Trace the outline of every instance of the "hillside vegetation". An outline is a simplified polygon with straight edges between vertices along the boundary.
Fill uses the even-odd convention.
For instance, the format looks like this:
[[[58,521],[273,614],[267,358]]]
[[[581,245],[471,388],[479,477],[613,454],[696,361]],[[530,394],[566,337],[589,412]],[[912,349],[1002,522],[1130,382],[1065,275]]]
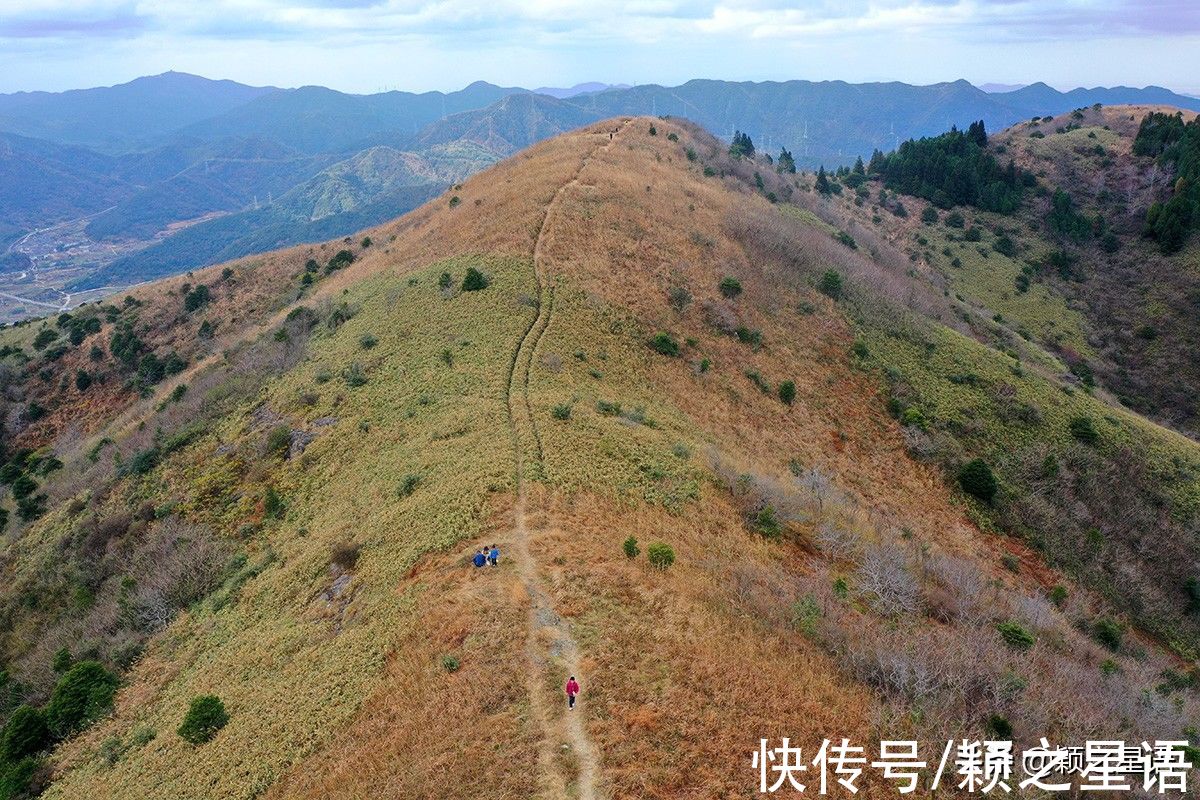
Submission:
[[[1019,259],[991,249],[1015,217],[955,206],[981,237],[959,248],[959,227],[919,223],[921,201],[860,178],[834,175],[827,193],[672,118],[625,117],[589,125],[530,147],[394,221],[341,240],[272,252],[140,287],[122,300],[0,331],[5,366],[7,522],[0,607],[4,729],[34,732],[3,757],[4,791],[56,797],[739,797],[754,790],[748,755],[763,736],[816,746],[822,739],[989,738],[1076,743],[1089,738],[1192,738],[1197,712],[1196,522],[1200,504],[1200,446],[1136,414],[1069,371],[1068,342],[1090,364],[1092,319],[1049,287],[996,322],[987,305],[990,268],[1022,274]],[[952,287],[937,255],[910,244],[936,226],[950,252],[978,253],[977,290]],[[93,700],[66,725],[58,708],[81,685]],[[580,704],[568,713],[559,688],[570,673],[584,686]],[[495,542],[501,564],[476,570],[470,556]],[[858,784],[868,796],[893,789],[870,772]]]

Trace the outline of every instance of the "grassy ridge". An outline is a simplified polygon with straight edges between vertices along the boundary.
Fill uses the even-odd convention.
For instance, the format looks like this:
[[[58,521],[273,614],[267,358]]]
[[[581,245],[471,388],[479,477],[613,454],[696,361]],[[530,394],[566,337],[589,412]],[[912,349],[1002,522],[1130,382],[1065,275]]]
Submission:
[[[478,534],[488,496],[511,486],[511,455],[506,438],[494,435],[506,424],[501,388],[511,350],[530,310],[516,301],[533,280],[528,264],[510,260],[463,259],[436,265],[410,278],[381,277],[365,281],[343,297],[356,314],[335,331],[316,334],[307,361],[265,389],[260,401],[299,428],[320,431],[303,455],[268,470],[248,469],[236,483],[206,500],[236,511],[214,519],[246,519],[246,498],[259,498],[265,485],[272,485],[288,504],[282,520],[263,519],[248,545],[250,564],[267,564],[257,576],[232,575],[241,588],[222,592],[184,618],[153,648],[122,697],[141,699],[137,705],[122,703],[116,718],[92,731],[65,756],[76,768],[52,788],[50,797],[109,794],[159,797],[216,796],[251,796],[271,785],[288,764],[317,747],[351,719],[378,680],[398,641],[413,632],[414,590],[396,591],[419,556]],[[169,463],[152,494],[193,499],[210,482],[216,441],[250,443],[262,435],[247,407],[202,444]],[[196,754],[171,734],[192,696],[212,692],[223,697],[232,721],[216,740]],[[155,742],[109,768],[91,749],[110,735],[125,737],[142,724],[160,731]],[[483,292],[444,297],[436,281],[444,270],[460,276],[467,264],[484,264],[493,284]],[[344,543],[361,547],[354,569],[347,574],[330,567],[331,549]],[[353,388],[344,381],[344,370],[357,361],[367,383]],[[343,573],[352,576],[332,600],[333,582]],[[419,476],[409,495],[401,491],[409,474]],[[367,350],[361,342],[368,334],[378,341]],[[331,417],[338,420],[322,428],[312,422]]]

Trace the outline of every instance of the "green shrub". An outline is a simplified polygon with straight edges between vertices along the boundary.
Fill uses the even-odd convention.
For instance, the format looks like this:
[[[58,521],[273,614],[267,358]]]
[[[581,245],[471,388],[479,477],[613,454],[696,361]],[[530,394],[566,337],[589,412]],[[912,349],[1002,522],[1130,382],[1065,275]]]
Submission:
[[[964,227],[965,221],[961,213],[953,211],[946,215],[944,222],[947,226],[960,229]]]
[[[444,654],[441,659],[441,665],[444,671],[448,673],[453,673],[458,671],[461,665],[460,660],[455,656],[451,654]]]
[[[337,544],[331,549],[329,561],[330,565],[339,567],[343,570],[348,571],[353,570],[359,559],[361,551],[361,545],[351,542],[344,541]]]
[[[720,292],[724,297],[732,299],[736,297],[742,293],[743,288],[740,282],[737,278],[730,276],[726,276],[720,282],[718,286]]]
[[[265,440],[264,449],[267,456],[283,456],[290,447],[292,434],[290,426],[283,424],[274,427],[270,430]]]
[[[1101,644],[1113,651],[1119,650],[1122,642],[1124,627],[1120,622],[1108,617],[1104,617],[1097,620],[1093,626],[1093,637]]]
[[[780,400],[789,406],[793,404],[796,394],[796,388],[794,382],[790,380],[785,380],[780,383],[778,389],[778,395]]]
[[[812,594],[805,594],[789,606],[789,614],[791,626],[807,637],[814,637],[817,632],[817,626],[821,616],[821,608]]]
[[[362,366],[357,362],[352,362],[343,372],[343,379],[345,384],[351,388],[356,388],[365,385],[368,381]]]
[[[449,272],[444,272],[439,276],[438,285],[440,289],[447,289],[451,287],[453,279]]]
[[[615,416],[621,414],[621,405],[618,403],[601,400],[596,402],[596,408],[597,412],[605,416]]]
[[[756,513],[753,519],[753,527],[758,533],[767,538],[777,538],[782,532],[782,526],[778,519],[774,508],[770,505],[766,505]]]
[[[857,242],[850,234],[844,231],[837,231],[833,238],[850,249],[857,249]]]
[[[903,410],[900,416],[900,421],[902,425],[907,427],[912,426],[923,430],[926,429],[928,423],[921,409],[915,406],[911,406]]]
[[[706,357],[702,358],[699,364],[699,371],[702,373],[706,373],[711,370],[712,365],[712,361]]]
[[[378,339],[374,336],[370,334],[363,334],[359,340],[359,344],[362,349],[368,350],[374,348],[378,343]]]
[[[648,560],[652,567],[661,570],[666,570],[675,562],[675,554],[673,548],[668,544],[660,542],[654,542],[649,545],[647,549]]]
[[[81,661],[69,669],[56,683],[46,710],[46,721],[52,733],[61,738],[65,738],[85,728],[110,711],[118,683],[117,677],[95,661]]]
[[[449,200],[449,207],[452,209],[456,207],[461,204],[461,198],[457,195],[453,195]]]
[[[326,265],[326,272],[329,273],[336,271],[350,265],[355,261],[355,257],[352,251],[345,249],[341,249],[335,254]]]
[[[1015,622],[1002,622],[995,625],[1006,645],[1017,650],[1027,650],[1033,646],[1036,640],[1032,634],[1019,624]]]
[[[419,474],[413,473],[408,473],[401,479],[398,490],[398,495],[402,498],[411,496],[416,490],[421,482],[422,478]]]
[[[143,725],[134,729],[130,735],[129,745],[129,749],[139,748],[143,747],[156,738],[157,732],[153,728]]]
[[[635,536],[631,535],[623,542],[623,550],[628,559],[635,559],[641,552],[638,542]]]
[[[999,714],[990,715],[987,723],[987,727],[990,733],[998,740],[1011,740],[1013,735],[1013,726],[1007,718]]]
[[[735,335],[739,342],[750,345],[756,348],[762,345],[763,339],[762,331],[755,329],[750,329],[745,326],[740,326],[735,330]]]
[[[11,764],[0,763],[0,798],[16,800],[38,796],[40,791],[36,784],[40,773],[43,768],[40,760],[34,757],[27,757]]]
[[[185,312],[190,313],[195,311],[210,302],[211,298],[211,293],[208,286],[202,284],[187,292],[184,297],[184,306]]]
[[[264,517],[268,519],[280,519],[283,515],[286,509],[286,505],[281,495],[272,486],[268,486],[265,491],[263,501]]]
[[[21,474],[12,482],[11,489],[13,497],[18,500],[26,497],[32,494],[38,488],[38,484],[29,476],[25,474]]]
[[[981,459],[976,458],[965,465],[959,472],[958,480],[963,491],[985,503],[991,503],[998,490],[998,486],[995,476],[988,464]]]
[[[853,355],[860,359],[864,359],[868,357],[869,353],[869,348],[864,340],[859,339],[854,342],[851,349]]]
[[[674,310],[679,313],[683,313],[693,300],[691,293],[686,287],[680,286],[671,286],[668,291],[668,299],[669,303]]]
[[[744,374],[751,382],[755,384],[758,389],[765,394],[769,394],[771,391],[770,383],[758,372],[754,370],[747,370]]]
[[[486,289],[490,283],[483,273],[474,267],[468,267],[461,286],[463,292],[476,291]]]
[[[52,659],[51,664],[53,671],[57,674],[62,674],[69,670],[74,662],[70,651],[67,647],[63,647],[56,651]]]
[[[1099,436],[1090,417],[1084,416],[1079,416],[1072,419],[1069,424],[1069,430],[1073,437],[1084,444],[1093,445],[1098,442]]]
[[[668,333],[663,331],[658,331],[652,338],[649,343],[652,349],[661,354],[673,357],[679,356],[680,347],[677,341]]]
[[[565,421],[570,419],[572,407],[567,403],[555,405],[552,410],[552,415],[555,420]]]
[[[33,341],[33,347],[38,350],[42,350],[59,337],[59,332],[50,328],[45,328],[39,332]]]
[[[26,497],[18,501],[17,506],[17,512],[22,521],[28,522],[39,518],[45,514],[48,498],[45,493]]]
[[[836,270],[828,270],[823,273],[818,285],[818,290],[835,301],[841,298],[843,291],[843,281],[841,276]]]
[[[221,700],[212,694],[193,698],[183,722],[177,730],[177,734],[186,741],[194,745],[199,745],[211,740],[228,722],[228,716]]]
[[[997,238],[993,245],[993,249],[999,253],[1010,258],[1016,255],[1017,250],[1016,245],[1011,238],[1006,235],[1002,235]]]
[[[936,224],[938,222],[939,216],[936,209],[932,206],[928,206],[923,210],[921,217],[922,222],[928,225]]]
[[[1061,608],[1065,603],[1068,597],[1068,590],[1062,585],[1057,584],[1048,591],[1048,599],[1057,607]]]
[[[7,723],[0,732],[0,765],[5,762],[14,763],[39,752],[51,743],[51,734],[47,724],[45,714],[41,711],[28,705],[21,705],[12,714]]]

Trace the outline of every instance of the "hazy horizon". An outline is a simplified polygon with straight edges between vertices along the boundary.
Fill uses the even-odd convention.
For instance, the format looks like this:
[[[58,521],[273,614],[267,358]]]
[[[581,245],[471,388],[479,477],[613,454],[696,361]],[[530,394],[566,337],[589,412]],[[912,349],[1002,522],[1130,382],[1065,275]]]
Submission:
[[[968,79],[959,77],[920,83],[883,78],[850,81],[840,78],[808,78],[804,77],[749,79],[734,79],[715,76],[697,76],[678,82],[647,81],[635,83],[589,79],[559,82],[549,81],[521,84],[498,81],[483,77],[473,79],[459,85],[431,88],[411,88],[400,85],[381,86],[371,90],[357,91],[319,82],[287,85],[254,82],[219,74],[203,74],[180,69],[167,69],[159,72],[134,75],[126,79],[104,83],[84,84],[52,89],[38,88],[18,89],[0,92],[4,94],[35,93],[40,92],[57,93],[118,86],[141,79],[159,77],[170,73],[183,74],[215,81],[230,81],[258,88],[271,87],[287,90],[311,86],[322,87],[350,94],[366,95],[394,91],[418,93],[432,91],[453,93],[479,82],[506,87],[536,91],[542,89],[566,90],[591,84],[626,88],[647,85],[657,85],[670,88],[695,80],[707,80],[756,83],[800,81],[821,82],[842,82],[852,84],[891,83],[899,82],[917,86],[945,84]],[[1187,90],[1161,84],[1135,84],[1127,82],[1085,85],[1058,84],[1043,80],[1009,84],[993,81],[967,81],[985,93],[1000,94],[1021,89],[1037,83],[1043,83],[1058,91],[1067,92],[1076,89],[1114,88],[1119,86],[1140,89],[1156,86],[1187,96],[1200,96]]]
[[[62,90],[123,83],[134,78],[173,70],[256,85],[321,85],[347,92],[454,90],[481,78],[501,85],[568,86],[584,82],[677,85],[690,79],[895,81],[925,85],[963,78],[976,85],[1046,83],[1056,88],[1159,85],[1182,93],[1200,94],[1200,75],[1179,53],[1200,51],[1200,6],[1184,0],[1031,3],[1023,0],[891,0],[793,6],[771,0],[629,0],[615,4],[389,0],[221,0],[205,4],[119,0],[12,0],[0,14],[0,92]]]

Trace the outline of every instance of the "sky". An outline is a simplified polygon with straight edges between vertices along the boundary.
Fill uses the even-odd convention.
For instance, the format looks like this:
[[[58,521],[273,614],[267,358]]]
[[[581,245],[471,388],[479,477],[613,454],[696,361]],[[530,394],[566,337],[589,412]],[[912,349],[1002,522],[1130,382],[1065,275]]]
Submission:
[[[585,82],[678,84],[690,79],[900,81],[925,84],[964,78],[974,83],[1023,84],[1041,80],[1057,88],[1153,84],[1200,96],[1200,0],[824,0],[786,3],[775,0],[526,0],[61,0],[0,0],[0,92],[67,89],[119,83],[139,76],[175,70],[258,85],[293,86],[316,84],[346,91],[457,89],[477,79],[532,88]]]

